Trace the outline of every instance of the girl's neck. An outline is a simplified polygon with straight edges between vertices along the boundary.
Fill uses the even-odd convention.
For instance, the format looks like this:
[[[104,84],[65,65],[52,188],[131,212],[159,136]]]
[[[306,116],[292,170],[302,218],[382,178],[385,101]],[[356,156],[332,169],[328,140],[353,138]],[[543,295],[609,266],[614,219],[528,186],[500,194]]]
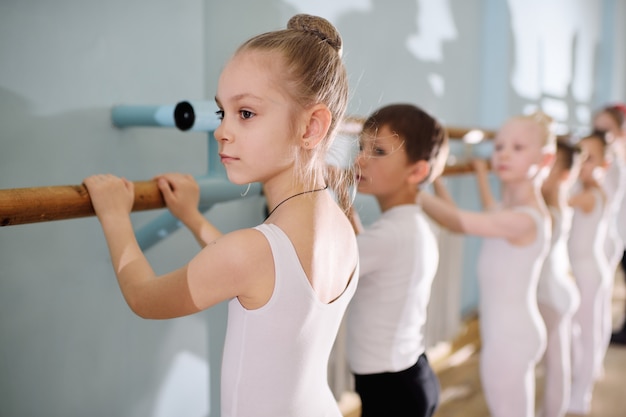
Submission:
[[[538,200],[542,198],[539,186],[534,185],[533,180],[524,181],[513,183],[504,183],[502,187],[502,203],[503,207],[514,207],[528,205],[535,205]]]
[[[285,199],[296,194],[322,188],[326,186],[326,184],[318,180],[315,184],[305,184],[294,180],[293,172],[285,171],[285,173],[279,176],[274,177],[272,180],[268,181],[263,184],[263,193],[267,201],[269,208],[271,209]]]

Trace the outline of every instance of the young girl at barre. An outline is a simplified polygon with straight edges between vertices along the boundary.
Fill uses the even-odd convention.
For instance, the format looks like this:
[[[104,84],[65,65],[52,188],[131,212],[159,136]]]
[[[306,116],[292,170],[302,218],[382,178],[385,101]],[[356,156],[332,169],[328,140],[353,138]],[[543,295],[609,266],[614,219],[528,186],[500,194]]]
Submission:
[[[348,207],[340,208],[327,188],[332,185],[336,193],[347,192],[340,184],[327,184],[325,156],[334,139],[338,122],[342,119],[348,98],[347,76],[341,58],[342,40],[333,26],[323,18],[296,14],[284,29],[259,35],[244,43],[227,63],[219,79],[216,97],[221,123],[215,134],[222,162],[231,181],[237,184],[261,182],[271,211],[263,224],[223,235],[198,212],[198,186],[190,176],[170,174],[159,177],[158,183],[168,206],[205,246],[186,266],[157,277],[137,244],[129,217],[133,199],[132,182],[109,175],[95,175],[84,180],[110,249],[113,266],[126,301],[135,313],[145,318],[162,319],[192,314],[229,299],[228,320],[222,367],[222,417],[253,416],[266,417],[289,416],[342,416],[328,385],[327,376],[328,357],[345,310],[356,288],[358,277],[358,252],[354,232],[346,215]]]
[[[611,271],[616,272],[620,264],[620,260],[624,261],[626,238],[626,153],[625,108],[619,105],[608,105],[599,110],[595,115],[593,122],[594,129],[599,131],[606,132],[607,145],[607,160],[608,166],[602,186],[607,197],[607,214],[608,218],[607,235],[605,249]],[[611,335],[613,327],[612,308],[613,280],[606,285],[603,312],[602,338],[603,348],[597,359],[598,373],[600,377],[603,373],[603,359],[611,339]]]
[[[355,376],[355,388],[361,399],[363,417],[392,416],[433,416],[438,403],[439,383],[426,358],[423,328],[425,323],[432,282],[438,266],[438,248],[437,241],[423,212],[415,202],[420,187],[435,178],[442,172],[448,152],[447,136],[444,128],[428,113],[411,104],[394,104],[380,108],[368,117],[364,124],[360,138],[361,150],[357,159],[358,192],[375,197],[383,214],[368,228],[363,229],[355,212],[354,219],[360,257],[360,271],[359,286],[349,307],[347,317],[348,363]]]
[[[435,195],[420,192],[418,199],[424,211],[438,223],[452,231],[484,237],[478,261],[479,303],[481,332],[480,372],[484,395],[492,417],[529,417],[535,414],[535,387],[534,368],[544,351],[546,342],[546,330],[538,309],[536,295],[539,275],[550,244],[550,216],[540,193],[541,182],[554,157],[555,137],[550,128],[551,119],[540,112],[530,115],[513,117],[503,124],[494,141],[494,148],[491,160],[492,166],[501,184],[502,200],[498,205],[491,195],[487,178],[487,164],[483,161],[474,161],[484,212],[472,212],[459,209],[446,197],[447,193],[440,181],[435,181]]]
[[[568,413],[583,415],[590,413],[593,387],[598,373],[598,358],[604,359],[603,327],[605,296],[608,285],[612,284],[613,275],[605,251],[608,222],[606,211],[607,198],[600,182],[606,168],[605,152],[607,143],[602,132],[595,132],[577,142],[584,155],[579,177],[580,189],[570,197],[569,203],[574,209],[568,247],[572,270],[581,295],[580,306],[573,319],[581,331],[573,340],[573,360],[571,397]]]
[[[545,261],[539,281],[537,297],[539,310],[546,326],[547,334],[547,346],[543,360],[544,378],[543,401],[540,415],[544,417],[564,417],[569,404],[571,388],[571,360],[572,321],[580,303],[580,295],[572,275],[567,246],[573,211],[568,204],[570,190],[577,178],[581,161],[579,149],[565,140],[558,140],[556,158],[541,188],[542,194],[552,217],[552,241],[549,254]]]

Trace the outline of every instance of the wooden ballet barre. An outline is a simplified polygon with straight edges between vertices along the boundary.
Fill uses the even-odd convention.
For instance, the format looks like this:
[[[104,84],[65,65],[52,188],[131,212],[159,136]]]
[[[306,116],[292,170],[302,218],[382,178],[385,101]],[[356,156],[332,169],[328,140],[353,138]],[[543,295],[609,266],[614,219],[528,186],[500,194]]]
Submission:
[[[468,163],[464,164],[447,165],[444,169],[442,176],[456,175],[472,173],[475,171],[472,164]],[[490,170],[491,168],[490,163],[488,165]]]
[[[77,218],[86,217],[95,215],[86,186],[82,185],[69,185],[8,189],[0,190],[0,227]],[[155,181],[135,181],[134,186],[134,202],[132,211],[142,211],[162,208],[166,206],[162,195]],[[445,176],[463,174],[474,172],[471,164],[456,164],[446,166],[443,173]]]
[[[0,227],[7,226],[93,216],[95,214],[86,186],[82,185],[71,185],[10,189],[0,190]],[[136,181],[134,185],[134,202],[132,211],[140,211],[162,208],[166,205],[155,181]]]
[[[445,128],[448,135],[451,140],[463,139],[468,133],[476,131],[482,132],[485,139],[494,139],[496,132],[488,129],[470,128],[448,126],[443,128]],[[339,133],[350,135],[357,135],[361,132],[362,126],[365,121],[365,118],[354,116],[348,116],[339,124]]]

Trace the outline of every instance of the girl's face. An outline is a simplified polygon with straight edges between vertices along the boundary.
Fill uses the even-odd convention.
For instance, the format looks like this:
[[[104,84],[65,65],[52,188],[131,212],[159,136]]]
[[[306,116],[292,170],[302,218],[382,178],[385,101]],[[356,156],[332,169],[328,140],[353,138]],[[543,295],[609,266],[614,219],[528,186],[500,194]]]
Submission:
[[[594,119],[593,123],[594,129],[610,133],[609,137],[614,138],[621,137],[624,133],[621,126],[618,125],[614,118],[610,116],[607,112],[600,112]]]
[[[492,154],[492,166],[497,176],[504,182],[514,182],[531,179],[539,172],[543,158],[543,142],[540,128],[530,121],[522,120],[511,120],[504,124],[498,133],[494,141],[494,150]]]
[[[237,184],[266,181],[278,175],[283,175],[292,178],[296,142],[294,138],[293,124],[294,104],[279,86],[279,75],[283,70],[281,60],[276,54],[256,51],[244,51],[235,55],[227,64],[220,77],[215,100],[219,108],[218,115],[223,119],[215,132],[215,137],[219,144],[220,157],[228,175],[229,180]]]
[[[604,148],[599,139],[587,138],[580,141],[579,144],[583,155],[583,159],[579,175],[580,180],[584,184],[591,184],[600,180],[604,173],[605,161]]]
[[[575,158],[575,162],[571,168],[566,168],[566,154],[562,151],[557,151],[555,157],[554,163],[551,168],[548,174],[545,178],[542,184],[542,190],[544,193],[557,190],[563,186],[570,187],[576,179],[579,172],[579,167],[578,158]]]
[[[388,126],[384,125],[376,131],[364,131],[361,135],[361,150],[356,161],[358,178],[358,191],[365,194],[369,194],[378,197],[383,197],[391,195],[405,185],[405,179],[409,170],[409,165],[402,139],[396,134],[392,132]]]

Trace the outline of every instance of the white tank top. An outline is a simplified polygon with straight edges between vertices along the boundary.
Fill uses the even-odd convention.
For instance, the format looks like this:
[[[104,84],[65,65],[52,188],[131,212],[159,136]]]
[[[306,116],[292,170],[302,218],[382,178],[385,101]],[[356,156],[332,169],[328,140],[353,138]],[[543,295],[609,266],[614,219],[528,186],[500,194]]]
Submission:
[[[311,286],[301,265],[296,251],[288,237],[277,225],[263,224],[255,228],[264,234],[270,244],[274,259],[275,273],[274,291],[267,304],[256,310],[246,310],[236,298],[229,302],[227,329],[222,367],[222,417],[315,417],[324,416],[341,417],[341,413],[328,385],[327,375],[328,359],[346,308],[354,293],[358,282],[358,263],[350,282],[341,296],[329,304],[321,302]]]

